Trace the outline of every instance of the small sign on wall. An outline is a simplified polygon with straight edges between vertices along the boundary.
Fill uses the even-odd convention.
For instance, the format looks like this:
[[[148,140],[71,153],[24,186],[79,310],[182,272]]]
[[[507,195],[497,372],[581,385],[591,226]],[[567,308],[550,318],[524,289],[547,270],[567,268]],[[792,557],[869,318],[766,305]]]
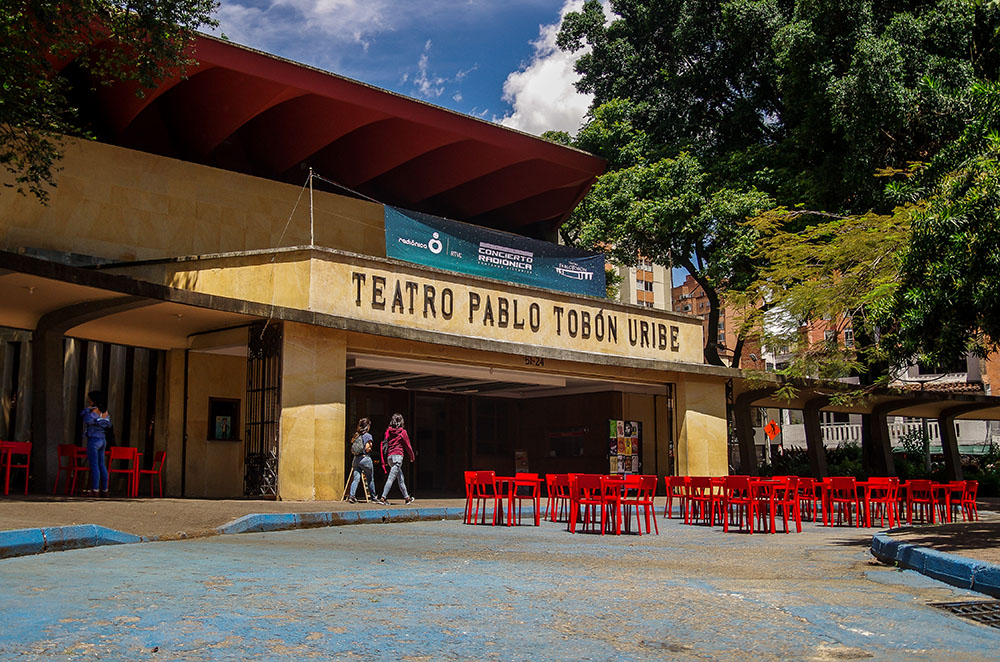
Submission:
[[[240,441],[239,429],[241,419],[239,418],[240,400],[227,398],[209,398],[207,439],[211,440],[228,441]]]

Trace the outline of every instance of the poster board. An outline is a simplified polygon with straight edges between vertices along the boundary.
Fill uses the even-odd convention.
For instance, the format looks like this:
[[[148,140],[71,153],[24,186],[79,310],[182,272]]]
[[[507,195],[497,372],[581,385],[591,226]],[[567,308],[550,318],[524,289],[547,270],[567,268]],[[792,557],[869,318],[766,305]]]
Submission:
[[[526,450],[516,449],[514,452],[515,473],[528,473],[529,469],[528,455]]]
[[[640,454],[642,435],[642,423],[638,421],[615,420],[611,418],[609,429],[609,475],[639,474],[641,470]]]

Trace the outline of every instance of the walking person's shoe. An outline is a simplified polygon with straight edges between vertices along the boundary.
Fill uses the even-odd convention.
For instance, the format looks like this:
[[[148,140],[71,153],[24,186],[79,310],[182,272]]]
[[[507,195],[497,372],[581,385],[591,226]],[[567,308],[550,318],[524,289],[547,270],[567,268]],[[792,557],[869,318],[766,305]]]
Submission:
[[[383,497],[379,496],[375,498],[376,502],[381,505],[390,505],[389,502]]]
[[[101,492],[100,490],[99,496],[102,498],[106,498],[110,495],[109,494],[108,490],[102,490]]]
[[[350,496],[349,495],[348,502],[354,504],[358,503],[358,501],[356,497],[354,496]]]
[[[404,502],[405,504],[409,504],[413,502],[414,501],[414,497],[410,496],[406,496],[408,497],[405,497]]]

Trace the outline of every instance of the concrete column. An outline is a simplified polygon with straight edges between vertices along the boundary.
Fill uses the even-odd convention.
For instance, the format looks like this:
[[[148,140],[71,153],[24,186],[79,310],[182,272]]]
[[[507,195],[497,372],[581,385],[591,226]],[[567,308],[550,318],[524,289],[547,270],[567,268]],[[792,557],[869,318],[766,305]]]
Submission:
[[[887,424],[887,415],[891,412],[905,406],[913,405],[911,400],[881,403],[873,407],[872,412],[869,416],[868,433],[867,438],[863,433],[862,438],[864,467],[869,475],[884,476],[896,476]]]
[[[828,476],[827,462],[820,418],[820,410],[829,404],[831,398],[825,397],[809,399],[802,408],[808,456],[811,476],[818,479]]]
[[[287,500],[331,500],[341,498],[345,480],[346,433],[346,335],[341,331],[309,325],[285,322],[282,356],[281,415],[278,472],[278,497]]]
[[[725,386],[722,381],[714,382],[683,381],[677,384],[677,411],[679,432],[677,444],[678,450],[678,471],[679,475],[723,476],[728,474],[728,458]]]
[[[964,480],[963,473],[955,428],[955,419],[959,415],[980,409],[983,405],[959,405],[944,409],[940,412],[938,420],[946,471],[948,479],[956,481]]]
[[[740,474],[755,476],[760,475],[757,463],[752,416],[752,406],[754,402],[773,393],[770,389],[758,389],[745,392],[736,397],[733,408],[736,430],[739,446],[741,467]]]

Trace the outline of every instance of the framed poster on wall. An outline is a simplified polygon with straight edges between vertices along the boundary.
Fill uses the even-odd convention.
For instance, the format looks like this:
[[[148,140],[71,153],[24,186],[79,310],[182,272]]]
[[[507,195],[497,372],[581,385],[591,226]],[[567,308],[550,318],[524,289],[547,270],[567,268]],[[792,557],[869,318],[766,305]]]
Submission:
[[[609,427],[609,475],[639,474],[641,470],[640,450],[641,446],[641,431],[642,425],[640,421],[612,420]]]

